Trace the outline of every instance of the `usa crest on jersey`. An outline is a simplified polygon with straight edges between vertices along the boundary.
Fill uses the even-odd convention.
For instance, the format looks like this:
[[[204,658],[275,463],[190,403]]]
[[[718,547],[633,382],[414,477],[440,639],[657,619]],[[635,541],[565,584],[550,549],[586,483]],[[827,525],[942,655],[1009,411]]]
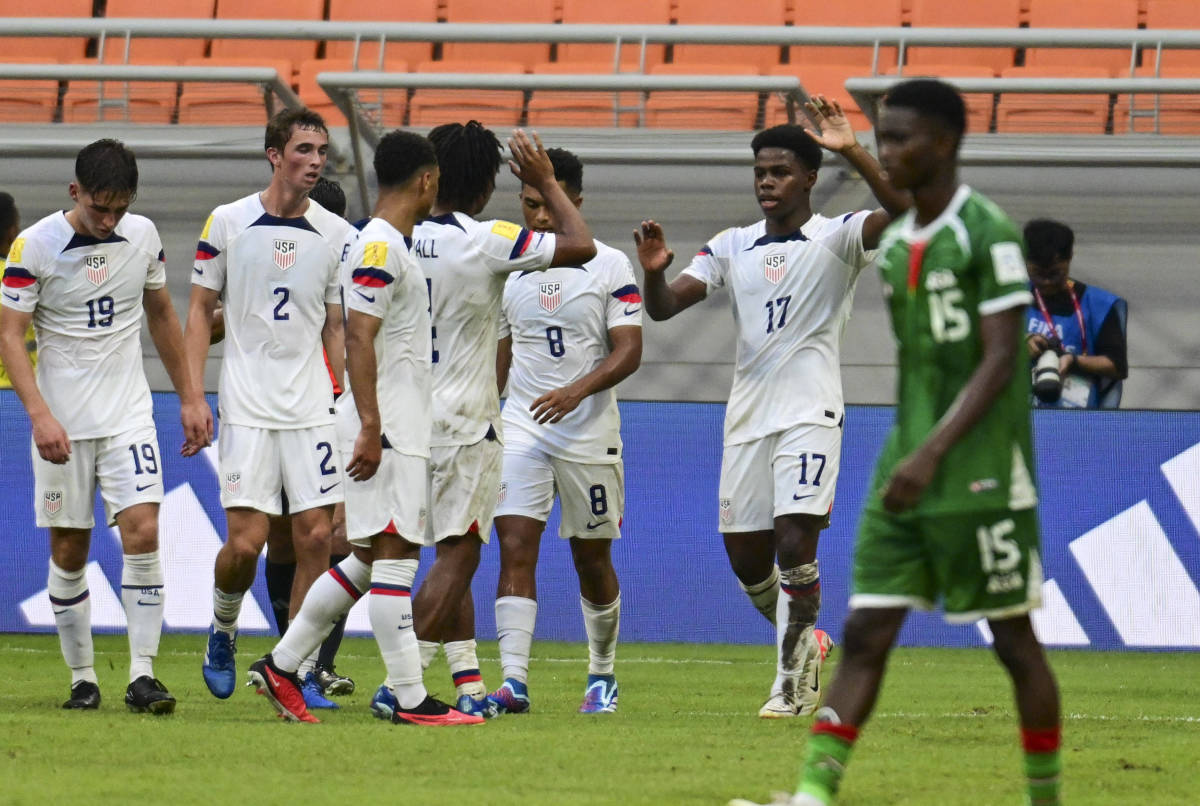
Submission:
[[[773,284],[777,284],[783,278],[787,271],[786,253],[773,251],[768,253],[763,257],[764,265],[764,274],[767,280]]]
[[[100,286],[108,277],[108,264],[106,255],[102,254],[89,255],[84,258],[85,272],[87,278],[93,285]]]
[[[540,284],[539,302],[541,307],[548,312],[553,312],[560,306],[562,299],[562,281],[556,281],[554,282],[544,282]]]
[[[290,268],[295,264],[297,251],[297,245],[295,241],[278,239],[274,239],[273,257],[275,265],[282,270],[286,270]]]
[[[49,515],[54,515],[60,511],[63,503],[63,492],[60,490],[49,490],[44,493],[43,509]]]

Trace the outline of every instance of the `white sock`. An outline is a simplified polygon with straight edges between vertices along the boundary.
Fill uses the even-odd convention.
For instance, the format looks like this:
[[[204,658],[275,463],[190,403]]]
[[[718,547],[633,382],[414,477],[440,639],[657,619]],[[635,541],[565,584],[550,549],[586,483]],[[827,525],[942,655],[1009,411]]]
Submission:
[[[581,596],[580,600],[588,639],[589,655],[589,674],[600,675],[612,675],[619,632],[620,612],[620,594],[609,604],[597,605],[590,602]]]
[[[123,560],[121,597],[127,619],[130,650],[130,683],[143,675],[153,677],[153,661],[157,654],[162,629],[164,605],[163,574],[158,551],[135,555],[125,554]]]
[[[213,593],[213,607],[214,611],[213,628],[218,631],[226,633],[232,637],[236,635],[238,620],[242,603],[244,592],[227,593],[214,586]]]
[[[371,567],[352,554],[316,579],[309,589],[296,616],[271,652],[272,658],[280,670],[298,673],[307,660],[314,662],[320,646],[340,618],[346,614],[369,586]]]
[[[739,579],[738,584],[748,596],[756,609],[772,624],[776,624],[776,609],[779,596],[779,566],[774,565],[770,575],[764,580],[756,584],[747,586]]]
[[[80,681],[98,682],[94,669],[94,651],[90,625],[91,605],[85,566],[77,571],[64,571],[50,559],[47,586],[64,660],[72,672],[72,685]]]
[[[418,640],[418,645],[422,669],[427,669],[436,657],[440,645],[438,642]]]
[[[813,632],[820,606],[820,592],[818,562],[814,562],[783,570],[780,574],[780,594],[778,599],[776,615],[777,645],[777,674],[772,689],[772,694],[780,693],[787,689],[795,691],[805,671],[806,659],[815,647]]]
[[[460,697],[465,694],[477,699],[486,695],[487,691],[483,683],[476,652],[476,641],[472,639],[458,641],[444,642],[444,649],[456,689],[456,696]]]
[[[411,590],[418,566],[417,559],[401,560],[376,560],[372,569],[371,592],[368,603],[370,622],[387,671],[387,683],[402,708],[414,708],[424,700],[427,694],[423,681],[420,653],[413,625]]]
[[[523,683],[527,681],[532,642],[537,612],[537,603],[535,599],[515,596],[498,597],[495,603],[495,614],[503,678],[517,680]]]

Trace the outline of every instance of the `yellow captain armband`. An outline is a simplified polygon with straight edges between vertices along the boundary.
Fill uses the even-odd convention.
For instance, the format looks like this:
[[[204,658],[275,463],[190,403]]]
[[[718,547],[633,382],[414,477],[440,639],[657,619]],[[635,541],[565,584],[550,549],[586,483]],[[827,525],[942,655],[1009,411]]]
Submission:
[[[374,268],[383,268],[386,264],[388,252],[388,245],[385,241],[368,242],[364,248],[364,254],[360,266]]]
[[[23,251],[26,241],[24,238],[18,238],[13,241],[10,250],[7,262],[20,263],[23,256]]]
[[[495,221],[490,232],[501,236],[509,240],[515,241],[520,233],[521,229],[520,225],[505,221]]]

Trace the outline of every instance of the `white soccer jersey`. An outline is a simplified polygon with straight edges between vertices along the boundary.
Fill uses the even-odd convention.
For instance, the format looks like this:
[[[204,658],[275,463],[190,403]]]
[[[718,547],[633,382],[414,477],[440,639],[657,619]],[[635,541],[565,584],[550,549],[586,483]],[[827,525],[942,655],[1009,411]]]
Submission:
[[[597,256],[582,267],[558,267],[543,272],[511,274],[505,286],[499,332],[500,337],[512,336],[512,359],[508,382],[508,399],[503,411],[504,434],[509,443],[532,444],[549,455],[576,462],[591,464],[620,461],[621,455],[620,421],[614,388],[583,398],[578,407],[557,423],[536,424],[529,408],[533,401],[547,392],[567,386],[595,369],[609,354],[608,331],[615,327],[642,325],[642,301],[628,258],[621,252],[596,241]]]
[[[507,221],[477,221],[461,212],[428,218],[414,229],[412,250],[428,282],[432,318],[433,446],[471,445],[483,438],[491,427],[499,431],[499,396],[496,388],[495,367],[498,316],[506,275],[517,270],[539,271],[550,266],[555,250],[555,235],[534,232]]]
[[[194,284],[224,293],[225,348],[219,387],[219,413],[223,423],[271,429],[304,428],[333,423],[332,390],[322,351],[321,332],[326,320],[326,303],[341,304],[339,262],[351,227],[346,221],[311,201],[303,217],[283,218],[266,213],[258,193],[215,209],[201,233],[192,278]]]
[[[725,445],[754,440],[801,423],[836,425],[841,421],[843,410],[839,357],[841,336],[850,312],[855,284],[862,268],[872,260],[874,253],[863,250],[862,226],[869,213],[864,211],[831,219],[815,214],[797,231],[787,236],[767,236],[764,220],[750,226],[725,230],[703,247],[684,272],[704,282],[710,292],[728,285],[738,337],[735,371],[725,419]]]
[[[377,369],[376,391],[383,435],[387,444],[401,453],[428,458],[431,432],[431,332],[428,292],[424,276],[409,251],[411,242],[384,219],[372,218],[350,247],[343,269],[344,307],[381,319],[381,324],[374,341]],[[355,431],[360,428],[351,390],[338,401],[339,416],[355,420]]]
[[[110,436],[143,425],[153,426],[151,397],[142,364],[140,333],[144,291],[165,286],[165,262],[159,235],[152,221],[142,216],[127,213],[105,241],[76,233],[63,212],[55,212],[23,231],[13,243],[3,279],[3,305],[22,312],[32,312],[39,352],[36,373],[41,394],[72,441]]]

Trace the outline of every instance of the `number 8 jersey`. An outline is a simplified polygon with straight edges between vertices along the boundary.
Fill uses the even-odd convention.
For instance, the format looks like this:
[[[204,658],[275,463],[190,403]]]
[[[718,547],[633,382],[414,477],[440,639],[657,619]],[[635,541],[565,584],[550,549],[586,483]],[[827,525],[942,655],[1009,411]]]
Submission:
[[[139,425],[153,426],[152,402],[142,363],[140,332],[144,291],[165,286],[165,263],[159,235],[151,220],[135,214],[124,214],[111,235],[103,240],[76,233],[62,211],[50,214],[22,232],[13,243],[3,278],[3,305],[18,311],[32,313],[39,351],[37,370],[38,386],[51,411],[73,441],[111,436]]]

